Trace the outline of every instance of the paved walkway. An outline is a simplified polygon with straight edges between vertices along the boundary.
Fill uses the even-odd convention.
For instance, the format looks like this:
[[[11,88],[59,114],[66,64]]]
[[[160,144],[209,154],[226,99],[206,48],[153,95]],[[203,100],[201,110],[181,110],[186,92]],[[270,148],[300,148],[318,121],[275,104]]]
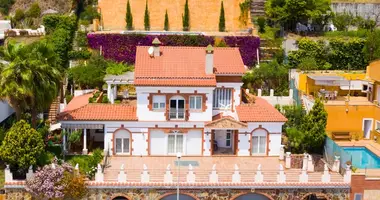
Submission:
[[[193,165],[194,170],[197,182],[208,182],[208,176],[211,171],[214,164],[216,165],[216,170],[219,175],[219,182],[231,182],[232,176],[234,172],[234,165],[237,164],[243,182],[253,182],[258,165],[261,164],[261,169],[264,176],[264,182],[276,182],[280,163],[285,167],[285,162],[279,161],[279,157],[239,157],[233,156],[229,157],[225,156],[226,157],[182,157],[181,162],[190,161],[199,165],[197,166]],[[145,164],[151,177],[151,181],[156,182],[163,182],[163,177],[169,163],[174,177],[177,177],[177,167],[175,163],[176,157],[123,157],[114,157],[110,157],[110,167],[105,169],[105,181],[117,181],[117,176],[120,170],[121,165],[124,164],[124,170],[127,174],[127,180],[132,181],[140,182],[140,176],[143,169],[143,165]],[[298,182],[301,169],[285,169],[285,173],[287,176],[287,182]],[[309,182],[321,182],[321,177],[324,172],[313,172],[309,174]],[[186,175],[188,171],[188,166],[180,166],[180,182],[186,182]],[[332,182],[342,182],[343,178],[340,174],[331,172]]]

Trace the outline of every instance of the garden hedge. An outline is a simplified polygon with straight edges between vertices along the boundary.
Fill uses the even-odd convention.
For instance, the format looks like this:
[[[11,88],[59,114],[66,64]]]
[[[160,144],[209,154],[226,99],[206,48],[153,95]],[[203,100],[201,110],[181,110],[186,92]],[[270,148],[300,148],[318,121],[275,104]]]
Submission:
[[[130,34],[88,34],[88,40],[89,46],[94,49],[98,49],[99,50],[102,45],[102,51],[105,58],[114,60],[120,62],[125,62],[131,64],[135,64],[136,46],[150,46],[154,38],[157,37],[164,46],[196,46],[205,47],[210,44],[215,45],[215,37],[199,35],[157,35],[159,36],[152,35]],[[248,66],[253,66],[256,61],[257,55],[257,49],[260,45],[260,40],[258,37],[250,36],[227,36],[223,38],[225,42],[229,47],[238,47],[240,51],[244,64]]]

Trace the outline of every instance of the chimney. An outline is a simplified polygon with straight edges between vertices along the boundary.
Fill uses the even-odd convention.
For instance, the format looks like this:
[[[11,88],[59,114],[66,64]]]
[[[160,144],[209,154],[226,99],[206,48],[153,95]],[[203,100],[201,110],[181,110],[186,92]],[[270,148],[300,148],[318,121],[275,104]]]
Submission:
[[[155,57],[159,57],[160,55],[160,47],[161,43],[157,37],[153,40],[152,44],[153,46],[153,56]]]
[[[206,49],[206,62],[205,71],[207,75],[213,74],[213,70],[214,66],[213,65],[214,57],[213,52],[214,54],[214,47],[213,49],[212,45],[208,45]]]

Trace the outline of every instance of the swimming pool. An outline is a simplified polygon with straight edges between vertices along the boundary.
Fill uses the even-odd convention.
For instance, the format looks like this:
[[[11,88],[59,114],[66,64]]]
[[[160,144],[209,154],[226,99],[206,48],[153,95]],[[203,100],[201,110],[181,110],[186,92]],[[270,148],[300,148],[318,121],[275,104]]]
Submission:
[[[360,169],[369,168],[380,168],[380,158],[377,156],[372,152],[366,148],[364,147],[343,147],[344,151],[351,155],[352,157],[352,165]]]

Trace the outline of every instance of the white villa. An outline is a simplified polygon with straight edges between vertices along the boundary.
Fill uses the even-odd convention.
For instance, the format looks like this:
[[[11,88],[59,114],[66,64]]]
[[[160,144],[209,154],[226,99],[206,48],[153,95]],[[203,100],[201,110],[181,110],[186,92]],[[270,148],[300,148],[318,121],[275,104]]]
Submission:
[[[75,97],[58,117],[61,127],[69,131],[83,129],[83,154],[86,154],[94,148],[99,147],[112,156],[175,156],[177,152],[181,152],[183,156],[276,156],[280,155],[282,128],[287,119],[265,100],[259,97],[254,98],[254,102],[246,100],[247,95],[242,88],[242,77],[246,70],[238,48],[213,48],[211,45],[207,47],[176,47],[162,46],[159,40],[155,39],[151,46],[138,46],[136,55],[135,72],[119,76],[109,76],[104,79],[108,85],[107,96],[111,103],[88,103],[92,93]],[[124,92],[120,95],[117,89],[118,85],[133,85],[136,90],[136,94]]]

